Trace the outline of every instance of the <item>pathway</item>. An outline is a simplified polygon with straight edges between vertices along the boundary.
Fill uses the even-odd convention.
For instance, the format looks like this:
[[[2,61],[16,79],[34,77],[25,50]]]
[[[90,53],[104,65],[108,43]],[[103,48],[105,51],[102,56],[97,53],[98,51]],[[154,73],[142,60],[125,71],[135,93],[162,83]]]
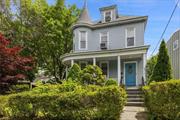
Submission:
[[[123,110],[123,113],[121,115],[121,119],[119,120],[148,120],[147,113],[144,107],[129,106],[125,106]]]

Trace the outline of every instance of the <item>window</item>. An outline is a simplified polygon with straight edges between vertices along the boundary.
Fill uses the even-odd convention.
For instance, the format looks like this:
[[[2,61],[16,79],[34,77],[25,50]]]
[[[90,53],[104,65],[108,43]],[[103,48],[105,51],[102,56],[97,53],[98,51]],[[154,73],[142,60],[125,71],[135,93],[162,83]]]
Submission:
[[[80,31],[80,46],[79,44],[80,48],[81,49],[87,49],[87,32],[85,31]]]
[[[175,40],[173,43],[173,50],[179,49],[178,48],[178,40]]]
[[[126,32],[126,42],[127,40],[126,46],[128,47],[135,46],[135,28],[128,28]]]
[[[87,62],[85,61],[81,61],[79,62],[80,64],[81,69],[83,69],[87,66]]]
[[[104,33],[100,33],[100,39],[101,49],[107,49],[108,47],[108,32],[102,32]]]
[[[109,70],[109,66],[108,62],[100,62],[100,66],[102,70],[104,76],[105,74],[106,78],[110,77],[108,75]]]
[[[107,11],[106,13],[105,11],[105,17],[104,15],[105,19],[104,17],[105,21],[106,22],[110,22],[112,19],[112,12],[111,11]]]

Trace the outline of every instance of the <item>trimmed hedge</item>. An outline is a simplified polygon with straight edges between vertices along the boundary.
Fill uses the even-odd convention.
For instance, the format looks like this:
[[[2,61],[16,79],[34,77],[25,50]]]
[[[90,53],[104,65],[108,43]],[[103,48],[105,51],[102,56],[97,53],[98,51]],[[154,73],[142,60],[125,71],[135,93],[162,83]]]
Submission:
[[[145,103],[151,115],[152,119],[161,120],[180,120],[180,80],[170,80],[172,81],[160,82],[156,82],[152,83],[148,86],[143,87],[143,90],[145,94]]]
[[[126,95],[125,90],[117,86],[106,86],[102,87],[93,85],[83,86],[79,85],[75,83],[65,83],[61,85],[47,85],[40,87],[34,89],[33,91],[20,93],[7,96],[0,96],[0,115],[11,118],[16,119],[47,119],[60,120],[58,119],[65,120],[90,120],[99,119],[114,120],[118,120],[122,111],[124,105],[126,101]]]

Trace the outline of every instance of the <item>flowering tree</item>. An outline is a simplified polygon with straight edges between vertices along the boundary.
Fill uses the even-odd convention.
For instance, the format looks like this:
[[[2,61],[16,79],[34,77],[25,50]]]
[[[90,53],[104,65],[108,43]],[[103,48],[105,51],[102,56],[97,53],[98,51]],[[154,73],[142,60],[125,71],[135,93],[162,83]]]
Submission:
[[[6,83],[11,84],[15,83],[19,80],[22,80],[26,78],[25,72],[33,70],[32,69],[33,63],[33,61],[31,57],[24,57],[20,55],[22,48],[17,46],[11,47],[10,46],[10,41],[5,38],[1,33],[0,36],[0,84]]]

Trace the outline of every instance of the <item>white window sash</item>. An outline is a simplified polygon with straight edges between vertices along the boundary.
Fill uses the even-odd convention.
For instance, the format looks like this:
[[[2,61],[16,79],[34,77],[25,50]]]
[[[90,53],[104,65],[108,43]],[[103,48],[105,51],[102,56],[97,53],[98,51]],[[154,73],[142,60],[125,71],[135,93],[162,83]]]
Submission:
[[[101,33],[100,34],[100,44],[104,42],[108,43],[107,44],[107,48],[109,48],[109,32],[103,32]],[[104,33],[106,33],[107,37],[107,41],[103,41],[102,38]]]
[[[104,22],[106,22],[106,13],[109,12],[110,12],[111,21],[110,19],[111,22],[112,20],[112,14],[113,14],[112,10],[110,11],[105,11],[104,14]]]
[[[136,29],[134,28],[127,28],[125,31],[125,36],[126,34],[125,40],[125,44],[126,48],[130,47],[134,47],[136,44]],[[133,40],[134,44],[135,45],[128,46],[128,40],[127,42],[128,38],[132,38],[130,37],[134,37],[134,42]],[[128,29],[133,29],[133,31],[132,35],[128,35]]]
[[[79,50],[87,50],[88,42],[87,44],[88,40],[86,39],[88,39],[87,35],[88,36],[87,34],[89,34],[85,31],[79,31]],[[81,45],[82,39],[81,41],[82,37],[81,39],[82,35],[81,36],[82,32],[85,32],[85,42],[84,40],[85,44],[85,48],[82,48]]]

